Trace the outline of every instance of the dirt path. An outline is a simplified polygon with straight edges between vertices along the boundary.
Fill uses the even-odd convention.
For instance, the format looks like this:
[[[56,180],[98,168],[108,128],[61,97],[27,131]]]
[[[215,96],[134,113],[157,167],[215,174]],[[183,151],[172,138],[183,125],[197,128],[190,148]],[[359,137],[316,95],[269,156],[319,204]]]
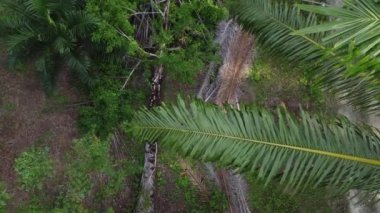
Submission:
[[[58,77],[59,96],[51,99],[47,99],[34,72],[29,71],[24,73],[9,72],[5,67],[5,55],[3,52],[0,56],[0,143],[0,180],[6,184],[8,191],[12,196],[9,206],[9,211],[14,211],[17,206],[27,199],[27,194],[20,190],[17,180],[17,175],[13,168],[15,158],[22,152],[33,146],[48,146],[56,165],[55,164],[56,172],[62,172],[64,155],[65,151],[69,149],[73,139],[78,137],[78,133],[76,129],[77,110],[74,108],[68,108],[62,107],[67,103],[77,102],[80,99],[78,93],[69,86],[67,75]]]

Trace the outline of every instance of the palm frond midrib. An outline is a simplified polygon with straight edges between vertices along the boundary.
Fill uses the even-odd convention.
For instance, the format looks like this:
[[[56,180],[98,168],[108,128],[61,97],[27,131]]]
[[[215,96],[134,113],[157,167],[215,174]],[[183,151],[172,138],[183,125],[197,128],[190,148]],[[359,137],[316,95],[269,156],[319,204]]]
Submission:
[[[339,152],[338,150],[333,150],[327,151],[327,149],[317,149],[311,146],[307,143],[300,143],[296,145],[296,143],[285,143],[279,140],[275,143],[268,140],[264,140],[248,138],[246,135],[238,134],[238,133],[233,135],[225,134],[213,130],[203,131],[199,129],[194,129],[186,128],[185,126],[179,127],[151,126],[140,126],[139,128],[147,130],[164,130],[170,132],[179,132],[185,134],[204,135],[202,136],[221,138],[234,140],[240,142],[242,142],[258,144],[291,150],[327,156],[330,157],[362,163],[375,166],[380,166],[380,160],[376,159],[369,158],[359,155],[361,154],[354,155],[350,153]],[[303,146],[298,145],[302,144]]]

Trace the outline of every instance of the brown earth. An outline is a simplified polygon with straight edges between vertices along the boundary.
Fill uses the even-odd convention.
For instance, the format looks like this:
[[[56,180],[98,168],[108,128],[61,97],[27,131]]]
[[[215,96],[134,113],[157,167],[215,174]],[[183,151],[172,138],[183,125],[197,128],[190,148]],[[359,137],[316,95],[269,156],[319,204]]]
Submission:
[[[11,194],[12,198],[9,203],[9,211],[12,212],[28,198],[27,193],[21,190],[17,180],[18,178],[14,168],[14,161],[20,153],[34,146],[48,146],[55,163],[54,168],[58,174],[62,173],[64,153],[70,148],[72,140],[78,137],[76,125],[76,121],[78,114],[77,109],[72,107],[65,107],[70,103],[74,103],[79,101],[80,97],[79,93],[74,88],[69,86],[69,78],[65,71],[58,77],[57,90],[57,95],[51,98],[47,98],[35,73],[31,68],[21,73],[8,71],[5,67],[5,55],[3,52],[0,56],[0,160],[0,181],[4,182],[7,187],[7,191]]]
[[[158,162],[157,166],[156,179],[156,183],[153,200],[154,204],[155,212],[160,213],[179,213],[186,212],[186,208],[182,191],[181,193],[177,188],[175,181],[176,178],[172,170],[166,165],[162,163]],[[161,184],[160,181],[165,181]]]

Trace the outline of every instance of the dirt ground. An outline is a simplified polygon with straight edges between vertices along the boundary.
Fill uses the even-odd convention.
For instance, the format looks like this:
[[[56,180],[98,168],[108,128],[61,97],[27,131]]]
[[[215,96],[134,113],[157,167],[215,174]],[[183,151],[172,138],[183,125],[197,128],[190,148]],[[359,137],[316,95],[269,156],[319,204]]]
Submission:
[[[154,199],[155,212],[160,213],[177,213],[186,212],[186,208],[182,192],[178,191],[175,182],[175,176],[168,166],[160,163],[157,165],[157,169],[161,176],[156,177],[156,182],[165,181],[165,183],[161,185],[160,183],[156,184],[153,201]]]
[[[71,141],[78,137],[76,125],[76,119],[78,114],[76,108],[64,107],[70,103],[75,103],[80,100],[80,96],[74,88],[69,86],[69,76],[63,72],[58,78],[57,95],[51,98],[47,98],[35,73],[31,68],[21,73],[15,72],[11,72],[6,69],[6,57],[4,53],[0,53],[0,163],[0,180],[6,184],[7,190],[12,196],[9,206],[11,213],[20,204],[27,199],[27,194],[21,190],[17,180],[17,175],[13,167],[15,158],[22,152],[33,146],[48,146],[55,163],[56,172],[62,172],[64,152],[70,148]]]

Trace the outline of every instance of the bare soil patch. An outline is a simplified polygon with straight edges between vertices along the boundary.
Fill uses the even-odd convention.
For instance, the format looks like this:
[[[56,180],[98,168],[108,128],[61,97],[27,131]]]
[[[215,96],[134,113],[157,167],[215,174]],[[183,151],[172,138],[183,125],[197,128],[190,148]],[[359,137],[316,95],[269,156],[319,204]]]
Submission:
[[[182,192],[179,191],[176,185],[175,181],[176,177],[172,170],[166,165],[159,162],[157,165],[157,171],[158,173],[156,177],[156,184],[153,201],[154,201],[155,212],[160,213],[178,213],[187,212]]]
[[[0,57],[0,132],[0,180],[6,184],[8,192],[11,194],[12,198],[9,204],[9,209],[12,213],[21,203],[27,199],[27,194],[21,190],[17,180],[17,175],[14,169],[14,161],[20,153],[34,146],[48,146],[55,163],[54,166],[58,174],[63,173],[64,161],[64,154],[70,147],[72,140],[78,137],[76,121],[78,113],[76,108],[66,107],[66,104],[78,102],[80,96],[76,89],[69,85],[69,76],[66,72],[62,72],[58,79],[57,88],[57,95],[51,98],[47,98],[42,88],[38,78],[31,65],[29,69],[22,73],[7,71],[5,64],[5,54],[1,52]]]

